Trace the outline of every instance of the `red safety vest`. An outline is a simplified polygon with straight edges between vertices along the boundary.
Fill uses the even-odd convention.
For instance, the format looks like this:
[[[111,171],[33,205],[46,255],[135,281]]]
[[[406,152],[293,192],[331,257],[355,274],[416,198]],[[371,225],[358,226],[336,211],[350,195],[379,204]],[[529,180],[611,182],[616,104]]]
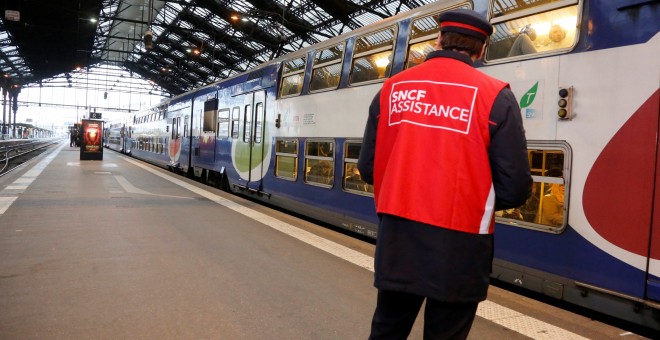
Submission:
[[[374,171],[374,184],[376,208],[378,213],[393,215],[444,228],[478,234],[493,233],[495,198],[488,155],[489,138],[489,116],[496,96],[508,84],[486,75],[467,64],[456,59],[440,57],[427,60],[422,64],[389,79],[384,84],[380,98],[381,111],[378,125]]]

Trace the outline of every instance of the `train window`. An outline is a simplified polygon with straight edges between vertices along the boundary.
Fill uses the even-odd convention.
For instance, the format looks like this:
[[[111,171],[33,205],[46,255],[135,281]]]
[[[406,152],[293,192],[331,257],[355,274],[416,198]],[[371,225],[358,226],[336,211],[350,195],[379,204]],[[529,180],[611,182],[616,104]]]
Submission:
[[[561,233],[567,224],[569,175],[571,154],[569,146],[564,143],[548,143],[528,141],[528,152],[529,162],[534,182],[531,196],[524,205],[518,208],[496,212],[496,219],[500,223],[555,233]]]
[[[437,13],[417,19],[412,22],[410,36],[406,66],[408,68],[421,64],[425,59],[427,54],[435,49],[439,31],[439,24],[437,20],[438,13]]]
[[[384,30],[356,38],[353,60],[350,75],[350,82],[351,84],[386,78],[389,76],[391,69],[391,63],[393,56],[395,32],[395,28],[389,28]]]
[[[172,139],[176,139],[179,138],[179,133],[178,131],[180,118],[173,118],[172,128],[171,133],[171,137]]]
[[[255,143],[261,143],[262,139],[263,121],[264,116],[263,111],[263,103],[260,102],[255,105],[255,114],[254,139]]]
[[[298,156],[298,139],[277,139],[275,149],[276,153],[275,172],[275,176],[281,178],[293,180],[297,180]]]
[[[239,123],[240,111],[240,107],[234,107],[232,108],[231,127],[231,138],[236,139],[239,137]]]
[[[227,108],[225,108],[218,111],[218,122],[217,137],[228,137],[229,135],[230,114],[230,110]]]
[[[284,62],[283,66],[281,83],[280,88],[280,96],[287,96],[298,95],[301,93],[302,89],[306,61],[305,57],[301,57]]]
[[[331,187],[334,181],[334,141],[312,141],[308,140],[305,145],[305,182],[310,184],[319,185],[327,187]]]
[[[218,116],[217,112],[218,108],[218,98],[214,98],[204,102],[204,106],[203,131],[206,132],[215,132],[217,125],[217,120]]]
[[[317,51],[314,60],[314,64],[311,77],[310,90],[313,91],[338,87],[341,71],[341,63],[343,58],[344,48],[344,43],[328,48]]]
[[[548,0],[537,1],[532,5],[519,6],[508,1],[496,0],[492,10],[491,20],[495,29],[486,53],[486,61],[492,61],[507,58],[519,59],[528,56],[534,56],[564,52],[569,50],[575,45],[578,34],[577,30],[579,5],[577,0],[552,1]]]
[[[250,142],[250,137],[252,126],[252,115],[251,104],[246,104],[244,110],[244,118],[243,122],[244,126],[243,137],[243,142],[248,143]]]
[[[436,49],[436,45],[440,28],[437,18],[441,12],[436,12],[436,13],[422,17],[413,21],[411,25],[411,30],[409,34],[408,50],[405,68],[409,68],[422,63],[426,58],[427,54]],[[453,10],[458,8],[471,9],[470,4],[466,4],[461,5],[444,9],[443,11]]]
[[[361,179],[360,173],[357,167],[357,163],[362,143],[360,142],[349,142],[351,141],[345,143],[344,160],[344,167],[343,188],[347,191],[360,194],[373,195],[373,185],[368,184]]]

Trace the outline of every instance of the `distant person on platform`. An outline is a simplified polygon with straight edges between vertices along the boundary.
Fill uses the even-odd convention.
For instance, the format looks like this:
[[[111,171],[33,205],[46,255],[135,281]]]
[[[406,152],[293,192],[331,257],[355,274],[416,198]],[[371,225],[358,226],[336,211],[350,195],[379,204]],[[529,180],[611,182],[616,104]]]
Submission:
[[[439,14],[440,33],[435,51],[430,52],[423,63],[387,79],[371,103],[358,165],[363,181],[374,185],[374,199],[379,221],[375,260],[374,284],[378,291],[377,303],[372,321],[370,339],[406,339],[425,300],[424,339],[466,339],[475,317],[478,303],[486,299],[493,256],[494,211],[520,207],[530,195],[532,182],[521,115],[518,103],[508,84],[489,76],[474,68],[473,63],[482,58],[493,27],[482,15],[470,10],[459,9]],[[433,114],[442,111],[449,114]]]
[[[518,36],[515,40],[508,54],[508,57],[530,54],[538,52],[533,42],[537,36],[536,31],[529,25],[525,25],[520,31]]]

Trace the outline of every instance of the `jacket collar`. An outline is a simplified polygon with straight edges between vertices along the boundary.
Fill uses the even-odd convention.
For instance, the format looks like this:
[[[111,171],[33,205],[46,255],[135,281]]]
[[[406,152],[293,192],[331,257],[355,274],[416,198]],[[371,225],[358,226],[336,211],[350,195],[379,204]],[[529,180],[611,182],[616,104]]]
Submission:
[[[446,58],[455,59],[463,62],[473,67],[473,62],[470,57],[462,53],[456,51],[448,50],[435,50],[427,54],[425,61],[430,59],[437,58]]]

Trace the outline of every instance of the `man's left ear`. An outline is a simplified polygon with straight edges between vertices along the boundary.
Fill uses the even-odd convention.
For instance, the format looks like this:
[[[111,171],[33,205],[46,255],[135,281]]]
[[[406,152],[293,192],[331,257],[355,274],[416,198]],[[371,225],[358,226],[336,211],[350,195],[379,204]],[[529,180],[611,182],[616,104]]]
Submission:
[[[484,57],[486,48],[487,48],[488,42],[485,42],[482,47],[481,51],[478,58],[479,60],[483,58]]]

